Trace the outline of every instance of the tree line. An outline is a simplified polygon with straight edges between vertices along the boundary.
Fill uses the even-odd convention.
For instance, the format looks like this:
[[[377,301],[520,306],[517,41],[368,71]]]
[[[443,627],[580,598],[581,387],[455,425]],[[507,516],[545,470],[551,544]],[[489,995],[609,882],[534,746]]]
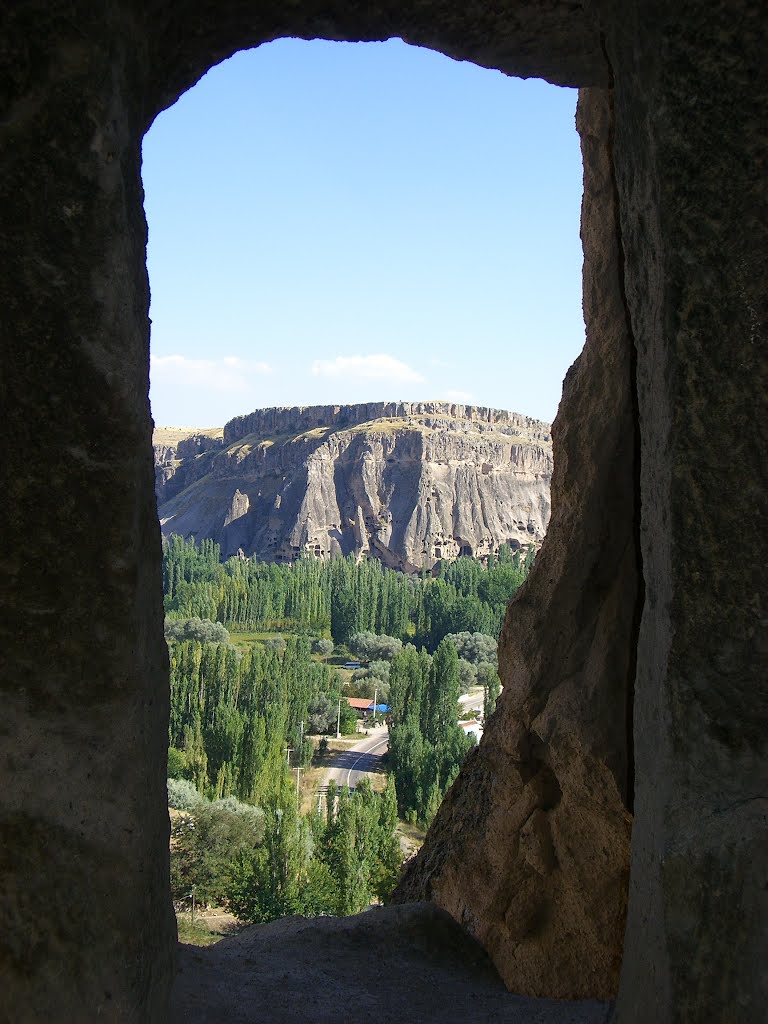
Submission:
[[[437,575],[408,576],[386,569],[377,560],[324,562],[309,557],[278,566],[235,557],[221,563],[219,547],[210,540],[197,544],[172,536],[165,546],[163,567],[171,677],[169,801],[184,812],[173,824],[172,876],[177,897],[195,884],[201,901],[225,901],[243,920],[260,921],[290,913],[354,913],[391,889],[401,859],[394,829],[398,817],[429,824],[472,743],[457,723],[459,691],[477,682],[484,686],[488,715],[499,691],[495,662],[496,637],[508,600],[525,577],[532,556],[506,551],[485,566],[465,558],[441,568]],[[309,734],[356,731],[356,716],[344,697],[356,692],[389,704],[391,774],[384,794],[374,794],[366,784],[352,794],[330,787],[323,813],[299,814],[291,768],[308,766],[315,750]],[[357,654],[363,663],[343,691],[339,673],[327,661],[336,645]],[[230,631],[264,634],[244,648],[230,642]]]
[[[466,631],[498,637],[507,603],[524,580],[533,558],[533,547],[522,553],[503,545],[497,557],[490,557],[486,565],[466,557],[439,566],[436,574],[407,575],[384,567],[378,560],[349,558],[325,561],[307,555],[290,564],[264,563],[237,557],[221,562],[219,546],[210,540],[196,542],[172,535],[165,544],[163,575],[166,612],[170,618],[211,620],[237,631],[304,632],[319,636],[331,636],[336,643],[346,643],[354,633],[386,634],[434,652],[445,634]]]
[[[292,914],[311,916],[323,914],[346,915],[360,912],[374,900],[384,900],[394,886],[402,859],[395,831],[398,810],[392,780],[382,793],[375,793],[366,780],[353,792],[330,784],[322,805],[306,816],[299,813],[292,787],[285,784],[267,800],[264,807],[256,807],[230,799],[208,801],[185,784],[169,784],[169,803],[182,806],[172,825],[171,889],[174,899],[181,903],[195,893],[198,903],[227,905],[240,920],[256,924]]]
[[[307,736],[333,732],[354,733],[357,715],[349,706],[337,672],[330,665],[312,659],[310,640],[305,637],[275,638],[242,653],[218,633],[225,628],[201,619],[167,623],[171,672],[171,708],[169,730],[169,778],[189,780],[197,792],[216,801],[228,798],[265,807],[281,793],[291,772],[289,766],[306,767],[312,760],[315,745]],[[359,647],[380,657],[353,675],[352,693],[374,688],[389,707],[389,756],[401,817],[428,824],[473,742],[456,723],[461,682],[459,650],[476,657],[489,656],[487,636],[466,633],[446,636],[433,655],[392,638],[358,634]],[[486,714],[491,712],[498,692],[498,678],[491,663],[480,662],[494,682],[486,688]],[[216,633],[218,641],[175,638]]]
[[[189,632],[189,623],[169,623],[166,633],[169,643],[171,686],[169,776],[189,778],[200,793],[219,799],[231,796],[256,804],[271,799],[283,784],[290,749],[295,766],[307,766],[315,748],[305,734],[335,732],[338,723],[343,733],[355,732],[356,716],[342,695],[338,673],[326,664],[313,661],[308,637],[276,638],[277,643],[251,646],[244,654],[231,643],[172,638],[174,631]],[[198,621],[197,632],[215,628],[217,624]]]
[[[270,638],[243,653],[229,642],[223,625],[195,618],[167,623],[171,671],[171,705],[168,771],[169,805],[184,813],[173,818],[171,874],[173,897],[182,900],[195,888],[200,903],[225,903],[242,921],[259,922],[290,914],[351,914],[386,896],[394,884],[402,860],[395,832],[398,811],[393,778],[382,795],[365,782],[353,794],[329,784],[324,813],[300,814],[291,768],[309,765],[315,748],[307,733],[356,732],[357,717],[342,695],[337,671],[312,659],[309,637]]]

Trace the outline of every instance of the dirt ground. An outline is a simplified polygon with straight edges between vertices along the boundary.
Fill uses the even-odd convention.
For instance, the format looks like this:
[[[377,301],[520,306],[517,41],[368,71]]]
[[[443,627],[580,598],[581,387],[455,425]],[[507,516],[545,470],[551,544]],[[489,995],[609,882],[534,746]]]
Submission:
[[[226,936],[231,935],[242,929],[243,925],[230,913],[222,908],[207,908],[201,911],[196,911],[193,920],[191,911],[177,911],[176,916],[179,935],[179,941],[190,945],[203,946],[214,944]]]
[[[598,1024],[608,1024],[611,1005],[597,1002],[566,1002],[524,998],[508,993],[481,948],[444,911],[424,903],[373,909],[351,918],[290,918],[244,929],[207,948],[179,946],[178,973],[172,999],[172,1024],[339,1024],[340,1020],[353,1024]]]

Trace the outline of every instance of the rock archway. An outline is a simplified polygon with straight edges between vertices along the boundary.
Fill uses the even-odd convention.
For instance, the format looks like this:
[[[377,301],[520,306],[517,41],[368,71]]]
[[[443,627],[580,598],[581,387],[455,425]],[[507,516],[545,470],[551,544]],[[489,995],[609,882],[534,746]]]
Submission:
[[[403,882],[403,897],[429,893],[482,938],[512,986],[560,995],[614,986],[618,969],[629,806],[634,801],[630,891],[619,1000],[621,1021],[758,1021],[768,995],[765,970],[767,655],[764,584],[766,557],[766,254],[765,17],[751,0],[674,5],[554,0],[472,8],[446,0],[358,7],[319,0],[269,9],[241,0],[19,2],[3,13],[2,254],[0,289],[6,434],[2,504],[3,760],[9,779],[0,795],[1,975],[6,1019],[160,1021],[166,1012],[175,936],[168,898],[164,786],[167,691],[148,408],[148,297],[140,167],[140,140],[150,121],[214,63],[236,50],[284,35],[356,40],[398,36],[464,59],[584,89],[580,117],[587,175],[583,222],[588,349],[570,375],[557,433],[560,508],[535,575],[510,614],[503,640],[507,689],[502,709],[435,824],[422,856]],[[596,517],[602,544],[582,551],[586,516]]]

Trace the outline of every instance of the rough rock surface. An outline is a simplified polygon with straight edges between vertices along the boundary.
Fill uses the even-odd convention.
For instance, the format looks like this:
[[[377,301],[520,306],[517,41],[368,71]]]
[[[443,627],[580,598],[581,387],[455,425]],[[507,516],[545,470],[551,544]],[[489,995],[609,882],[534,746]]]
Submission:
[[[4,111],[0,142],[0,263],[0,399],[9,440],[0,465],[0,649],[0,1021],[4,1024],[162,1021],[173,967],[175,924],[169,900],[165,775],[168,703],[168,658],[161,642],[160,543],[154,502],[148,376],[148,300],[140,170],[142,46],[132,12],[111,0],[97,5],[20,3],[0,9],[0,105]]]
[[[195,436],[179,443],[172,461],[163,447],[156,447],[156,462],[162,459],[157,491],[162,532],[217,540],[226,557],[240,551],[267,561],[291,561],[306,552],[321,558],[370,553],[389,566],[409,571],[432,568],[440,559],[452,560],[461,554],[481,558],[509,542],[515,547],[541,543],[549,520],[552,461],[549,425],[517,414],[489,409],[435,402],[264,409],[228,422],[221,442]]]
[[[630,896],[619,1008],[621,1024],[646,1024],[649,985],[667,1020],[762,1024],[768,1015],[768,449],[768,135],[764,126],[768,103],[768,20],[764,7],[747,2],[666,6],[661,17],[648,19],[649,5],[639,5],[628,20],[621,4],[605,3],[605,17],[612,20],[621,8],[625,31],[613,31],[607,49],[616,77],[616,186],[621,209],[627,303],[637,347],[637,392],[640,433],[641,544],[646,596],[638,643],[634,717],[635,805]],[[723,532],[738,525],[734,545],[722,544]]]
[[[198,456],[223,447],[223,428],[217,428],[201,431],[184,428],[156,428],[153,432],[153,444],[155,471],[155,487],[157,495],[164,494],[166,498],[176,493],[181,486],[184,479],[191,482],[192,472],[192,464]],[[183,474],[177,473],[183,463],[187,471]],[[176,477],[175,485],[170,482]]]
[[[607,145],[611,114],[606,92],[585,90],[581,94],[578,118],[585,169],[585,196],[582,217],[585,310],[589,327],[585,350],[569,372],[553,434],[558,455],[552,485],[554,510],[548,535],[524,587],[509,608],[498,652],[504,691],[483,737],[442,806],[422,848],[400,884],[398,899],[433,899],[467,927],[488,950],[502,977],[513,991],[566,998],[615,995],[619,981],[628,881],[631,790],[628,720],[634,671],[633,652],[641,597],[636,536],[635,433],[631,384],[632,346],[623,313],[615,203]],[[546,635],[547,643],[529,642]]]
[[[307,919],[295,917],[247,929],[208,948],[180,946],[179,971],[173,992],[171,1024],[297,1024],[311,1020],[315,1024],[374,1021],[380,1024],[563,1024],[604,1024],[610,1007],[598,1001],[563,1002],[521,998],[507,992],[484,952],[446,913],[427,903],[374,909],[356,917]]]

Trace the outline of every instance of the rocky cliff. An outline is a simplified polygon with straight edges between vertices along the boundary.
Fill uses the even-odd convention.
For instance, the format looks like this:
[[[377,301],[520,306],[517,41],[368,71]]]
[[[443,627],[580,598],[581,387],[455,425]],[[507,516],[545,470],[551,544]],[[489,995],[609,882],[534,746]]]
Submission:
[[[241,551],[267,561],[291,561],[305,551],[321,558],[370,553],[392,567],[409,571],[432,568],[437,561],[465,555],[482,558],[508,542],[515,546],[541,542],[549,520],[552,464],[550,425],[510,412],[441,402],[279,408],[259,410],[228,422],[220,438],[210,431],[170,443],[159,430],[155,438],[158,510],[163,533],[216,539],[226,557]]]

